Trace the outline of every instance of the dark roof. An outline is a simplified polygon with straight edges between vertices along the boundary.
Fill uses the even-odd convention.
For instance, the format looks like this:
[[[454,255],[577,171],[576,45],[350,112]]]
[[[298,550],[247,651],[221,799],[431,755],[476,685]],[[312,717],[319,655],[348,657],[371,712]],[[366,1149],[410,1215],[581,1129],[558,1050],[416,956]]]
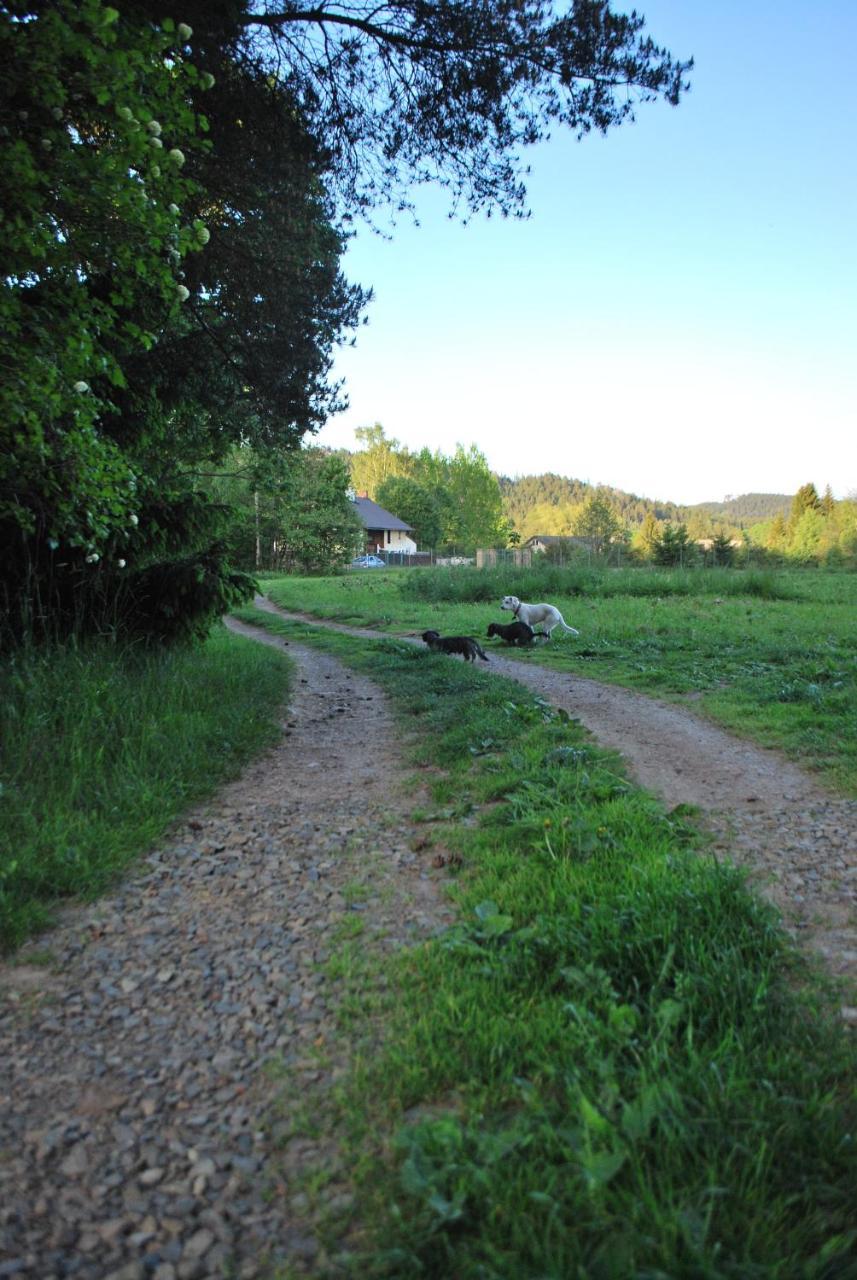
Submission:
[[[575,535],[534,535],[525,541],[524,546],[529,546],[537,542],[547,545],[564,544],[571,543],[588,544],[590,539]]]
[[[365,528],[370,529],[386,529],[406,531],[411,531],[413,527],[398,518],[368,498],[358,497],[353,500],[357,512]]]

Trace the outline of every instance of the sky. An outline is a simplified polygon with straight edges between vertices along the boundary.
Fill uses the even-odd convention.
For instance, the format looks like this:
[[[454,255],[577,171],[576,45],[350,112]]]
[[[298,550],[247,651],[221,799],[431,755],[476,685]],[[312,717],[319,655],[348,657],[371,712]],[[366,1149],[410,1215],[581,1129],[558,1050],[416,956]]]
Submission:
[[[636,0],[653,38],[681,59],[695,57],[691,90],[676,109],[660,103],[639,105],[635,123],[579,142],[562,132],[527,152],[530,219],[449,220],[446,194],[426,188],[417,199],[419,226],[401,217],[388,240],[362,229],[350,244],[343,263],[348,278],[375,290],[355,346],[338,353],[333,376],[344,379],[351,406],[324,426],[316,442],[355,450],[354,428],[379,422],[403,446],[453,452],[457,444],[478,446],[492,470],[511,477],[551,472],[657,499],[690,504],[753,492],[792,494],[808,481],[843,498],[857,492],[857,98],[854,91],[853,49],[857,43],[857,0]]]

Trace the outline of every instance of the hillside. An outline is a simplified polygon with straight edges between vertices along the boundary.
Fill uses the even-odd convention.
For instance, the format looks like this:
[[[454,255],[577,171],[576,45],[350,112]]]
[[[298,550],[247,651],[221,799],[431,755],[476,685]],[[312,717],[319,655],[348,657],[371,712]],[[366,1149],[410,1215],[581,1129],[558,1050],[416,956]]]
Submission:
[[[747,494],[715,502],[687,505],[645,498],[605,485],[597,486],[608,498],[622,521],[632,527],[641,525],[649,514],[661,521],[686,522],[693,518],[737,528],[744,528],[779,514],[788,515],[792,499],[790,495],[768,494]],[[505,515],[520,529],[533,509],[544,506],[557,507],[580,505],[595,488],[585,482],[551,473],[512,478],[498,474]]]
[[[498,474],[505,514],[518,526],[531,509],[542,504],[553,506],[580,505],[596,487],[582,481],[560,476],[553,473],[512,478]],[[607,495],[622,520],[630,524],[642,524],[647,514],[652,513],[659,520],[681,520],[684,509],[673,503],[645,499],[609,486],[598,486],[599,490]]]
[[[743,527],[747,525],[774,518],[778,514],[788,516],[792,501],[792,495],[751,493],[727,499],[722,502],[708,502],[685,508],[685,512],[700,512],[720,520]]]

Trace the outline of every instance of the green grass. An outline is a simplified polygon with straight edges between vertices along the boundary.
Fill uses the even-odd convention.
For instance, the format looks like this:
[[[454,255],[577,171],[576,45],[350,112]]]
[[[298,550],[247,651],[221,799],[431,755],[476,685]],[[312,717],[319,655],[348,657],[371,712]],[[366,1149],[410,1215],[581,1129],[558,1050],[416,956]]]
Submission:
[[[670,698],[693,696],[693,710],[764,745],[777,746],[848,794],[857,794],[857,575],[810,572],[777,574],[735,570],[673,571],[574,571],[556,569],[556,590],[535,590],[541,579],[513,583],[529,599],[549,597],[582,635],[560,637],[527,653],[505,650],[508,656]],[[446,634],[464,632],[484,637],[489,622],[504,619],[498,604],[503,593],[496,571],[485,572],[483,587],[478,572],[415,570],[320,579],[282,580],[264,585],[277,603],[350,623],[415,634],[432,625]],[[563,591],[562,572],[569,580]]]
[[[383,1048],[373,1045],[351,1075],[344,1097],[365,1237],[352,1271],[362,1276],[481,1280],[657,1280],[830,1280],[857,1275],[854,1052],[819,982],[795,956],[769,908],[747,890],[741,873],[706,857],[685,814],[668,813],[626,781],[617,758],[596,748],[578,724],[515,684],[390,639],[362,643],[246,610],[241,616],[326,648],[382,684],[406,725],[419,725],[412,750],[434,789],[426,820],[469,814],[442,827],[442,842],[461,853],[464,869],[454,884],[460,923],[446,935],[408,952],[394,964]],[[330,974],[359,988],[348,992],[349,1025],[367,973],[351,963]]]
[[[88,897],[101,891],[132,858],[151,845],[173,819],[195,801],[207,795],[278,734],[278,711],[287,693],[290,666],[282,655],[218,628],[203,646],[154,654],[124,651],[108,643],[21,653],[0,669],[0,738],[4,744],[0,772],[0,946],[7,951],[47,923],[56,900],[76,895]]]

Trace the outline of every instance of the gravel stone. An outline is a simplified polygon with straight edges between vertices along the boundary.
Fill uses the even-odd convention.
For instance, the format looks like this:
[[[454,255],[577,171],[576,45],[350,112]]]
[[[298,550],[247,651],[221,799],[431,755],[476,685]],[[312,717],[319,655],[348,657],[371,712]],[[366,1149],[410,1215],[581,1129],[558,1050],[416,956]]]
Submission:
[[[373,881],[366,945],[389,948],[426,935],[424,916],[434,932],[453,920],[434,877],[425,884],[393,856],[415,836],[407,815],[415,802],[392,718],[377,688],[322,654],[289,645],[302,673],[288,715],[291,733],[206,806],[188,815],[115,891],[95,904],[64,909],[57,926],[0,968],[0,1279],[193,1280],[217,1277],[262,1280],[277,1269],[317,1275],[316,1208],[296,1216],[284,1194],[270,1194],[283,1174],[276,1136],[284,1086],[270,1061],[291,1073],[286,1099],[303,1105],[311,1088],[321,1100],[344,1069],[344,1047],[330,1070],[306,1070],[306,1047],[320,1039],[333,1055],[337,982],[323,981],[316,968],[332,953],[331,934],[343,914],[345,886],[364,876]],[[307,1143],[287,1171],[292,1181],[335,1160],[335,1141]],[[367,738],[382,745],[382,758],[368,775],[361,760]],[[50,948],[53,966],[28,964],[27,953]],[[387,935],[371,945],[368,929]]]

